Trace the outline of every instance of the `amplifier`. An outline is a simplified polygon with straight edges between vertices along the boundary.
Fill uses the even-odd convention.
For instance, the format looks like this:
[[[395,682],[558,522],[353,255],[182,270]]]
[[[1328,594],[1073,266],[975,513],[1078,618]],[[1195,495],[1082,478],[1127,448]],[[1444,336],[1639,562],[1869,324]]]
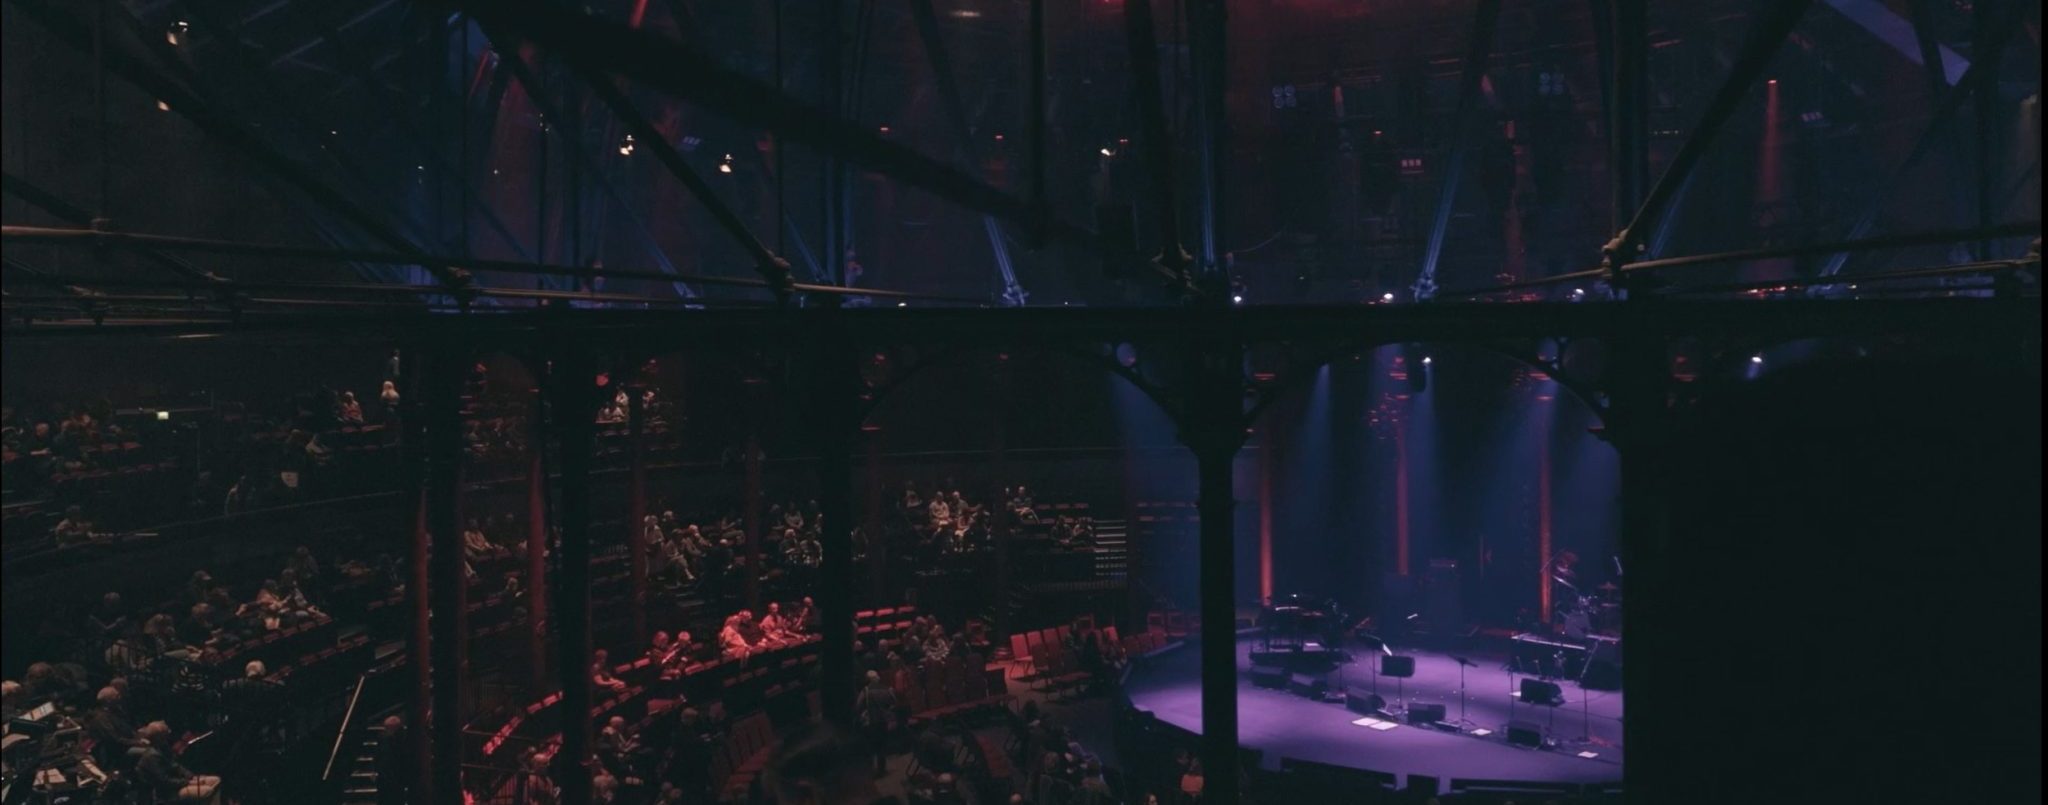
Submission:
[[[1346,707],[1352,712],[1362,715],[1375,715],[1381,713],[1385,706],[1385,701],[1379,694],[1347,692],[1345,696]]]
[[[1533,722],[1517,720],[1509,723],[1507,727],[1507,739],[1510,744],[1535,748],[1543,745],[1542,725]]]
[[[1421,725],[1434,724],[1445,720],[1447,713],[1446,705],[1440,703],[1424,704],[1411,703],[1408,710],[1408,720],[1410,724]]]

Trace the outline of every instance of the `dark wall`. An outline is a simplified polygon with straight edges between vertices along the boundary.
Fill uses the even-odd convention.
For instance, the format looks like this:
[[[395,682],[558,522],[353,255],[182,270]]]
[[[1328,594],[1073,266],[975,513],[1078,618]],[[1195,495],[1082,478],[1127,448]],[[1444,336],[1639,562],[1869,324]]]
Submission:
[[[1658,751],[1631,750],[1630,763],[1656,764],[1698,801],[2024,802],[2041,798],[2041,447],[2039,366],[1973,365],[1967,355],[1940,361],[1826,362],[1785,371],[1705,397],[1684,430],[1672,462],[1674,497],[1665,593],[1676,606],[1651,627],[1659,636],[1668,706],[1651,726],[1664,741]]]

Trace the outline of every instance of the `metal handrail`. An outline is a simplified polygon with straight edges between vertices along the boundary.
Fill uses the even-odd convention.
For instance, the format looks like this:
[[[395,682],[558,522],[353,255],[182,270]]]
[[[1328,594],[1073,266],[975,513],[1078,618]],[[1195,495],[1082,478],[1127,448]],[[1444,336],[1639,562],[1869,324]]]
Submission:
[[[329,780],[341,747],[351,723],[369,674],[365,673],[359,675],[335,738],[321,778],[323,782]]]

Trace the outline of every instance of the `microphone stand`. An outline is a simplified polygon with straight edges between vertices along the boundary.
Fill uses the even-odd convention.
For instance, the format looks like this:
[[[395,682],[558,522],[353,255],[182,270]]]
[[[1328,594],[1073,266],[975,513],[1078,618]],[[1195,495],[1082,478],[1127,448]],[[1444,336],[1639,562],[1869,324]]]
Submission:
[[[1460,671],[1460,704],[1459,719],[1457,723],[1458,731],[1462,733],[1467,731],[1473,727],[1467,716],[1466,668],[1476,666],[1472,661],[1460,656],[1453,656],[1452,659],[1458,664]]]

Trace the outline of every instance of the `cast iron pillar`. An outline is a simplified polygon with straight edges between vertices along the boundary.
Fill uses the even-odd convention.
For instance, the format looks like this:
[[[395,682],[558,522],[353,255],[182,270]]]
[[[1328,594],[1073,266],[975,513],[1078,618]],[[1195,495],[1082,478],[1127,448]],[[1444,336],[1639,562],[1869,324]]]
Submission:
[[[537,692],[548,688],[547,624],[548,586],[547,558],[550,533],[547,476],[545,456],[552,429],[548,422],[549,413],[546,401],[548,364],[539,360],[535,365],[536,388],[528,472],[527,505],[526,565],[527,627],[531,682]]]
[[[1671,730],[1659,722],[1663,692],[1658,667],[1667,641],[1657,625],[1665,608],[1662,583],[1667,576],[1669,487],[1666,473],[1671,424],[1666,340],[1653,328],[1658,301],[1640,294],[1629,301],[1621,316],[1622,326],[1614,339],[1607,432],[1619,455],[1621,525],[1620,561],[1627,580],[1623,622],[1627,624],[1623,688],[1628,694],[1628,717],[1623,723],[1623,745],[1631,757],[1623,773],[1631,797],[1653,802],[1678,796],[1667,753],[1681,748],[1666,745]]]
[[[855,351],[849,347],[845,322],[833,310],[813,353],[814,405],[811,420],[816,430],[814,443],[817,447],[822,551],[819,598],[823,637],[820,690],[821,708],[825,720],[849,728],[853,726],[854,696],[854,626],[852,546],[852,455],[858,423],[860,381]]]
[[[424,437],[423,407],[418,403],[422,391],[419,351],[410,349],[405,352],[413,357],[403,362],[398,382],[401,388],[400,435],[409,486],[414,495],[409,514],[412,540],[407,572],[406,595],[412,620],[407,657],[413,672],[412,693],[407,714],[409,751],[414,763],[407,802],[430,802],[428,773],[432,765],[431,745],[429,733],[432,693],[429,656],[431,639],[429,585],[431,543],[428,530],[428,502],[425,460],[428,452]]]
[[[1613,93],[1608,106],[1609,157],[1612,185],[1612,229],[1618,232],[1627,227],[1645,198],[1649,179],[1648,144],[1648,60],[1649,40],[1646,0],[1612,0],[1612,75],[1608,81]]]
[[[431,768],[433,802],[462,803],[461,773],[462,693],[466,632],[464,628],[467,584],[459,509],[464,441],[461,415],[463,386],[469,362],[467,354],[458,347],[450,347],[431,356],[425,381],[424,421],[427,453],[426,524],[431,537],[429,598],[431,603],[429,654],[432,686],[431,749],[434,762]]]
[[[1182,440],[1196,455],[1198,466],[1200,652],[1202,720],[1201,758],[1204,766],[1204,802],[1216,805],[1234,805],[1239,801],[1240,785],[1235,617],[1234,461],[1246,438],[1243,413],[1242,346],[1233,340],[1211,338],[1194,345]]]
[[[644,523],[647,514],[646,495],[645,426],[646,411],[640,387],[625,386],[628,399],[629,474],[627,538],[629,553],[631,633],[636,645],[645,644],[649,638],[647,609],[650,603],[648,584],[648,552],[647,535]]]
[[[555,596],[558,671],[561,685],[562,742],[554,770],[563,805],[588,805],[591,795],[591,779],[587,761],[591,754],[590,621],[590,525],[591,511],[590,478],[595,446],[595,415],[599,399],[593,358],[575,345],[568,345],[559,355],[550,387],[560,447],[560,533]]]
[[[763,457],[756,423],[750,426],[743,448],[743,491],[742,512],[745,544],[743,551],[745,566],[743,570],[743,584],[745,608],[759,609],[760,551],[763,522]]]

